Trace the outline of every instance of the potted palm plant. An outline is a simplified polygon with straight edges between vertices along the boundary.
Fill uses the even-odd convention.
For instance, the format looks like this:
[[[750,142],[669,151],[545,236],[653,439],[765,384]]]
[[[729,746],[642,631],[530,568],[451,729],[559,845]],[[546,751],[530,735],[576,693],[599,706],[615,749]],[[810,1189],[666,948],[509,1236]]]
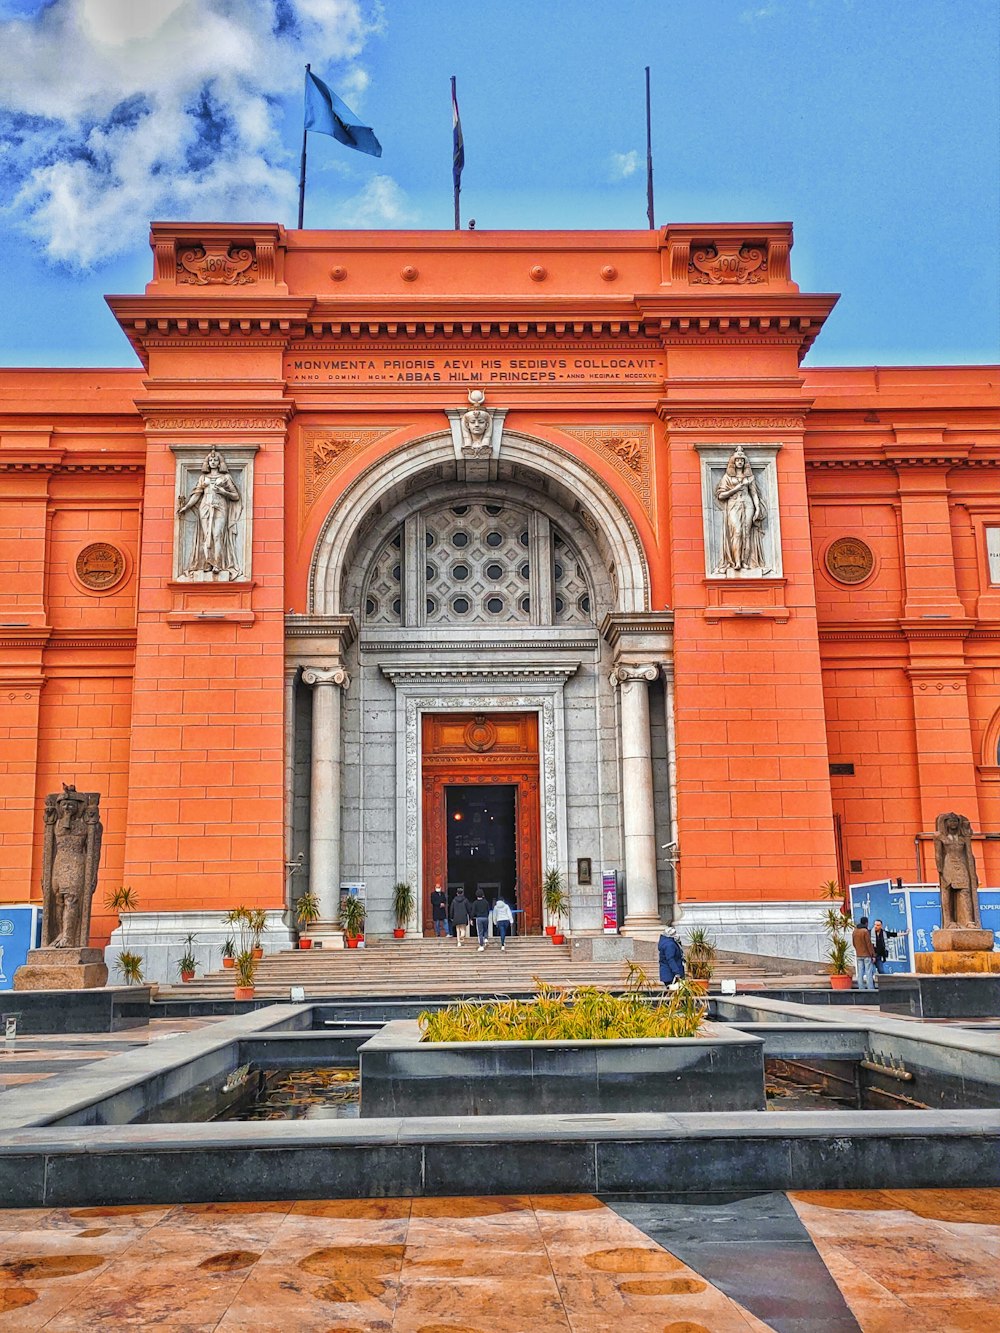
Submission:
[[[254,998],[255,984],[255,978],[258,960],[254,956],[253,948],[237,952],[235,959],[235,977],[234,1000],[250,1000]]]
[[[393,909],[396,925],[393,933],[395,938],[402,939],[405,935],[406,927],[414,912],[414,896],[411,884],[401,881],[393,886],[392,895]]]
[[[546,873],[543,880],[543,898],[546,914],[551,918],[556,918],[546,929],[554,944],[563,944],[565,939],[561,931],[561,920],[568,910],[568,899],[564,888],[562,875],[558,868],[552,866]]]
[[[690,933],[685,951],[685,971],[695,989],[702,992],[707,992],[714,971],[716,959],[716,948],[704,927],[694,927]]]
[[[302,931],[320,919],[320,909],[317,897],[307,889],[297,900],[295,908],[296,917],[300,932],[298,944],[299,949],[310,949],[313,941]]]
[[[352,894],[344,898],[341,905],[340,916],[340,925],[344,932],[347,947],[356,948],[363,935],[366,911],[364,902],[358,895]]]
[[[852,985],[851,964],[851,948],[847,934],[853,927],[853,918],[843,909],[843,895],[835,879],[822,884],[822,898],[837,905],[828,907],[824,919],[824,927],[831,939],[827,957],[832,967],[831,989],[850,990]]]
[[[222,947],[222,964],[225,969],[232,969],[234,966],[235,950],[235,943],[233,937],[228,937]]]
[[[177,964],[182,983],[188,983],[194,979],[196,968],[196,961],[193,949],[193,936],[190,932],[186,937],[185,950]]]
[[[263,956],[263,951],[261,939],[267,924],[267,914],[264,908],[256,908],[249,911],[250,924],[253,940],[253,952],[255,960],[260,961]]]
[[[109,893],[106,899],[106,906],[108,910],[117,914],[122,933],[123,948],[118,954],[115,965],[116,969],[126,985],[140,984],[143,980],[143,959],[141,955],[129,949],[128,944],[129,914],[137,910],[138,904],[137,896],[132,888],[123,886]]]

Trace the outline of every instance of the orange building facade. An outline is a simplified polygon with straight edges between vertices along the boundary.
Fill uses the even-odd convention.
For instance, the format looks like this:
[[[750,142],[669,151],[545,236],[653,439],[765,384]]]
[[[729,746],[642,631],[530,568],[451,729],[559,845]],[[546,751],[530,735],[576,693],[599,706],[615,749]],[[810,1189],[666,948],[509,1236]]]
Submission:
[[[225,934],[220,914],[238,903],[268,908],[271,943],[289,939],[290,904],[308,885],[332,923],[343,885],[363,884],[370,933],[390,932],[392,884],[413,883],[423,932],[434,882],[513,897],[522,930],[543,927],[542,875],[558,867],[568,884],[574,932],[602,932],[602,872],[618,872],[628,934],[652,935],[666,918],[708,924],[724,947],[819,957],[817,887],[823,879],[934,879],[926,838],[939,811],[956,808],[973,820],[982,883],[999,883],[1000,777],[1000,434],[996,371],[986,367],[801,369],[836,297],[801,293],[791,277],[789,224],[672,226],[644,233],[293,232],[275,225],[154,224],[152,280],[142,295],[109,298],[141,370],[0,371],[0,666],[3,707],[1,898],[14,903],[40,899],[43,796],[64,781],[101,793],[105,833],[100,892],[127,883],[141,904],[133,925],[153,964],[189,929],[217,950]],[[95,943],[116,924],[95,903]]]

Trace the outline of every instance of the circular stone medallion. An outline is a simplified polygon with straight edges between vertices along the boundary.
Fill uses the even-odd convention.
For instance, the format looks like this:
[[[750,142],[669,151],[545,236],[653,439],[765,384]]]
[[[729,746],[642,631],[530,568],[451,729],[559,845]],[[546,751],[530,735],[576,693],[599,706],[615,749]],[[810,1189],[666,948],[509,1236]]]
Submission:
[[[874,568],[874,555],[869,546],[861,539],[845,537],[835,540],[829,547],[826,556],[826,564],[831,575],[839,581],[846,584],[857,584],[867,578]]]
[[[88,545],[77,556],[75,568],[77,577],[84,586],[92,590],[103,591],[115,585],[121,578],[125,570],[125,558],[121,551],[109,543],[99,542]]]

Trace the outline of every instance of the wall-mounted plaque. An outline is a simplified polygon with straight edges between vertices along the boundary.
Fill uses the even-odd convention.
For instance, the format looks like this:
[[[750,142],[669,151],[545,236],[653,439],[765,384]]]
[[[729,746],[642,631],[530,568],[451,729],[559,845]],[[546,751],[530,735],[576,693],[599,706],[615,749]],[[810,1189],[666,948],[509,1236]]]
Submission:
[[[858,584],[870,575],[874,567],[874,555],[869,546],[861,539],[845,537],[835,540],[828,549],[826,555],[826,566],[831,575],[840,582],[847,584]]]
[[[84,586],[95,591],[102,591],[110,588],[119,582],[125,571],[125,559],[123,553],[110,543],[98,542],[86,546],[76,557],[75,570],[77,577]]]

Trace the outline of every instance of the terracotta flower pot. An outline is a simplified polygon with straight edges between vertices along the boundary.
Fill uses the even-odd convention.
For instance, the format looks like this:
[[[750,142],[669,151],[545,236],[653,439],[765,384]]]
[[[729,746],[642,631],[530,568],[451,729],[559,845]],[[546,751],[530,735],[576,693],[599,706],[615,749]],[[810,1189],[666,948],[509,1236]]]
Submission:
[[[257,947],[253,948],[252,952],[254,960],[260,961],[263,957],[263,949],[261,945]]]
[[[556,927],[553,925],[547,925],[545,928],[545,933],[551,937],[556,933]]]
[[[552,941],[554,945],[562,945],[565,941],[565,937],[563,934],[554,932],[551,937]]]
[[[189,972],[181,972],[181,979],[182,983],[188,983],[194,979],[195,975],[193,971]]]
[[[403,939],[405,936],[405,928],[400,928],[396,927],[398,928],[394,928],[393,933],[394,938],[399,939]]]
[[[298,946],[300,950],[307,950],[312,948],[312,940],[308,938],[300,938],[299,941]]]
[[[707,993],[709,989],[709,980],[704,978],[698,978],[690,977],[689,980],[693,989],[701,993]]]
[[[226,969],[232,969],[234,966],[234,958],[224,956],[222,960],[223,967]]]
[[[837,990],[848,990],[852,989],[853,979],[849,974],[833,974],[830,978],[831,988]]]
[[[348,948],[356,949],[358,946],[360,937],[354,936],[346,936],[346,944]]]
[[[234,989],[234,1000],[249,1000],[254,999],[255,987],[248,987],[236,986]]]

